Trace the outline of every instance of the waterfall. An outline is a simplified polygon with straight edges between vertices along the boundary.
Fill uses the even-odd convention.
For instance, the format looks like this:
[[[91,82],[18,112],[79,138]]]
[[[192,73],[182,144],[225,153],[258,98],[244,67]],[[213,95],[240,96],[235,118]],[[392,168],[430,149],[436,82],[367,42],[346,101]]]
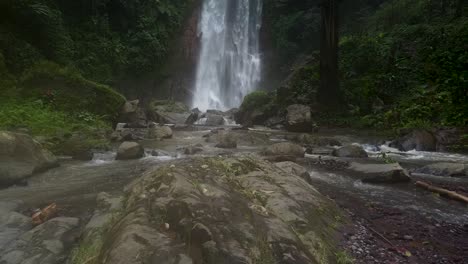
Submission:
[[[201,39],[201,49],[199,57],[193,100],[193,106],[202,110],[213,109],[225,110],[239,106],[242,102],[244,96],[256,89],[261,77],[261,67],[259,51],[259,33],[261,25],[262,0],[204,0],[199,27],[199,35]]]

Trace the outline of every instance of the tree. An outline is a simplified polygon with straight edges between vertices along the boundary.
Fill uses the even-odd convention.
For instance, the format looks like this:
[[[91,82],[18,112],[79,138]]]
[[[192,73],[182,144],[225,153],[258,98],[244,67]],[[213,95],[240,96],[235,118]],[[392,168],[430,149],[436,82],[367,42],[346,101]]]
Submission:
[[[338,62],[338,43],[339,39],[338,32],[338,0],[323,0],[321,3],[321,18],[322,22],[321,33],[321,45],[320,60],[320,86],[318,92],[318,102],[325,106],[328,108],[335,108],[339,106],[340,98]]]

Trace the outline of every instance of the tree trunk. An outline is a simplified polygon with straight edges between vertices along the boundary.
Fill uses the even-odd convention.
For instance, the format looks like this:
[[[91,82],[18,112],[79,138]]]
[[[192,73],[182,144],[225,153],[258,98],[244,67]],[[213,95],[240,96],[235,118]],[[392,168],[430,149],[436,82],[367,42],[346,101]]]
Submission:
[[[340,101],[338,63],[338,42],[339,38],[338,33],[338,0],[323,0],[321,7],[321,16],[322,20],[321,37],[320,69],[320,86],[318,92],[318,102],[322,105],[332,109],[338,107]]]

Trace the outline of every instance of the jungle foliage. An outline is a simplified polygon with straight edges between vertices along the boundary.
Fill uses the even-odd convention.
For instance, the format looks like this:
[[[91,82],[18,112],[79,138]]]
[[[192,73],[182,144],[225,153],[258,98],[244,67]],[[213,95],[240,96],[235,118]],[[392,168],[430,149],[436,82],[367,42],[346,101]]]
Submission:
[[[446,0],[442,1],[420,0],[361,1],[353,7],[350,6],[352,1],[343,0],[341,4],[340,16],[341,24],[341,38],[339,48],[339,56],[341,88],[347,109],[344,113],[323,114],[326,120],[352,125],[387,128],[446,126],[468,126],[468,56],[468,20],[466,3],[458,0]],[[283,27],[303,29],[317,25],[315,22],[304,20],[298,22],[297,17],[311,17],[293,8],[314,1],[301,1],[301,5],[292,0],[276,1],[278,7],[277,12],[283,12],[273,21],[276,48],[287,50],[292,58],[312,53],[316,50],[312,40],[313,34],[307,36],[295,33],[289,35],[278,29]],[[304,98],[310,98],[308,104],[315,105],[317,99],[310,96],[317,90],[318,60],[314,59],[297,69],[288,84],[290,95],[296,95],[289,102],[304,103]],[[311,43],[308,48],[295,50],[308,41],[303,42],[302,37],[308,38]],[[312,13],[314,9],[312,4],[307,10]],[[284,45],[284,38],[293,44]],[[293,5],[283,9],[279,8],[289,4]]]

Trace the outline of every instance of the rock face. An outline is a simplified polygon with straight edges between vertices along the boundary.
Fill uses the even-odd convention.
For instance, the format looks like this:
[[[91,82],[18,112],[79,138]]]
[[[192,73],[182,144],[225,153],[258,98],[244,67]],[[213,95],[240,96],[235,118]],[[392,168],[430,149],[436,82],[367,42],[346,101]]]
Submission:
[[[368,155],[364,149],[360,146],[354,145],[348,145],[334,150],[332,154],[337,157],[356,158],[366,158],[369,156]]]
[[[171,128],[167,126],[155,126],[148,129],[147,136],[145,136],[149,139],[165,139],[172,138],[173,134],[173,132]]]
[[[359,178],[364,182],[371,183],[398,183],[407,182],[411,181],[408,172],[404,169],[397,163],[393,164],[363,164],[355,162],[352,162],[349,167],[348,170],[352,172],[351,175]]]
[[[0,132],[0,186],[13,184],[29,177],[35,173],[42,172],[48,169],[58,166],[57,160],[53,154],[42,148],[40,144],[27,135],[7,132]]]
[[[298,158],[303,158],[305,154],[305,152],[304,148],[296,144],[287,142],[281,142],[283,143],[278,143],[267,147],[264,151],[263,154],[270,157],[274,160],[279,162],[280,161],[294,161]]]
[[[71,247],[77,237],[77,233],[75,232],[79,224],[79,218],[59,217],[50,220],[19,236],[17,239],[10,243],[0,251],[0,263],[9,264],[61,264],[66,262],[66,250]]]
[[[421,173],[434,175],[441,176],[462,177],[468,176],[468,165],[464,164],[456,163],[434,163],[436,164],[431,164],[424,167],[416,170],[416,172]]]
[[[428,131],[424,130],[416,130],[390,143],[390,147],[398,148],[399,150],[404,151],[416,150],[419,151],[435,151],[436,149],[437,141],[434,135]]]
[[[139,144],[135,142],[123,142],[119,147],[117,153],[116,159],[119,160],[123,160],[138,159],[144,156],[144,148]]]
[[[295,104],[297,105],[292,105],[287,108],[286,123],[286,130],[293,132],[309,132],[313,130],[313,124],[311,114],[311,109],[309,106],[301,105]]]
[[[111,236],[105,234],[104,246],[100,252],[98,263],[114,264],[159,263],[204,263],[209,264],[232,263],[282,263],[301,264],[335,262],[336,232],[334,224],[341,214],[338,208],[329,200],[298,176],[284,172],[270,163],[259,160],[252,157],[226,159],[208,158],[181,162],[147,171],[137,180],[127,187],[127,199],[124,211],[116,220],[118,224],[113,226]],[[323,249],[317,251],[317,244]]]

